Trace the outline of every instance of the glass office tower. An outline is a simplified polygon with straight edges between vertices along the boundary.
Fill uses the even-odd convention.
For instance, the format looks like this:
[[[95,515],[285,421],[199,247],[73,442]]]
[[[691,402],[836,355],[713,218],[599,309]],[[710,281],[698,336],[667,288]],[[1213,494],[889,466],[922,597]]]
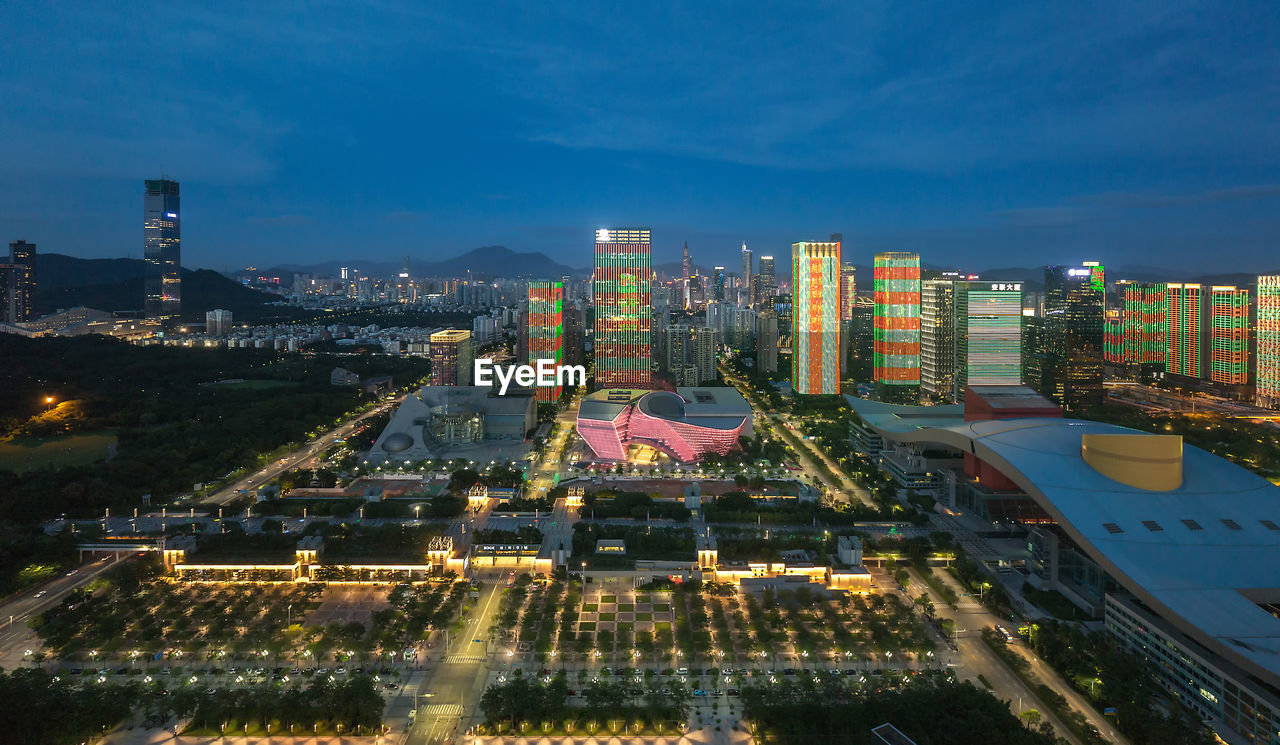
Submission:
[[[145,294],[144,311],[147,318],[164,322],[177,321],[181,312],[181,244],[179,183],[170,179],[145,180],[144,205],[144,257],[145,265],[144,286]]]
[[[1105,274],[1103,266],[1098,262],[1085,262],[1078,266],[1048,266],[1045,271],[1044,317],[1038,364],[1040,392],[1068,410],[1077,411],[1101,404],[1103,400],[1103,370]]]

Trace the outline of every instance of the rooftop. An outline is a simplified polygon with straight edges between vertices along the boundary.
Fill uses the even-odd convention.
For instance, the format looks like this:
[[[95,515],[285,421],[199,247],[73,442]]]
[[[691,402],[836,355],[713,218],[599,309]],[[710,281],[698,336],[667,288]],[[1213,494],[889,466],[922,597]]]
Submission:
[[[1093,559],[1129,590],[1197,640],[1274,685],[1280,683],[1280,621],[1261,608],[1258,602],[1280,600],[1280,488],[1250,471],[1200,449],[1181,446],[1181,478],[1165,484],[1132,485],[1104,475],[1107,467],[1084,460],[1085,435],[1151,438],[1153,446],[1160,436],[1103,423],[1058,418],[1026,418],[965,422],[954,414],[923,417],[906,409],[954,407],[903,407],[851,399],[852,408],[874,429],[887,438],[903,442],[934,442],[972,453],[1000,470],[1033,497]]]

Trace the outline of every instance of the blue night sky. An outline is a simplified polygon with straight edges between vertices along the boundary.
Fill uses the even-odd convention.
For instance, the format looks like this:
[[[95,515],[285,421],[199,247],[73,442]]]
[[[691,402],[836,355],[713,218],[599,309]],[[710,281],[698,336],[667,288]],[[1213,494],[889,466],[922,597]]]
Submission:
[[[877,250],[918,250],[927,263],[981,269],[1089,259],[1197,270],[1280,270],[1280,11],[1273,2],[1192,3],[1104,1],[1052,3],[561,3],[559,12],[542,3],[234,3],[2,4],[0,23],[0,238],[34,240],[42,250],[90,257],[141,256],[141,180],[164,173],[183,182],[183,264],[217,268],[355,258],[439,260],[485,244],[541,252],[575,267],[589,264],[594,227],[602,225],[650,225],[658,262],[675,261],[686,239],[698,263],[733,265],[742,239],[759,254],[784,255],[790,242],[844,232],[847,258],[866,264]]]

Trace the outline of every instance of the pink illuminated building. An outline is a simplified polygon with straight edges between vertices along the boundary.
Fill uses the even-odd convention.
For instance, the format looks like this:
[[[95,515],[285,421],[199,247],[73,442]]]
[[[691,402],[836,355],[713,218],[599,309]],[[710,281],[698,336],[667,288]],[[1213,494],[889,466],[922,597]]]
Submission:
[[[583,399],[577,421],[577,431],[600,460],[625,461],[631,446],[649,446],[682,463],[699,461],[708,453],[725,454],[739,447],[738,437],[751,435],[751,410],[744,398],[732,387],[681,387],[675,392],[620,389],[607,389],[595,392]]]

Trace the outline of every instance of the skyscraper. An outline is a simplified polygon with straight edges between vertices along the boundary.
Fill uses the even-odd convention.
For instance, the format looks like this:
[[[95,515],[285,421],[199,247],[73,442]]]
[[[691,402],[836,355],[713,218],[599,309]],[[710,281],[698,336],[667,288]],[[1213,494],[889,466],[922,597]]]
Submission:
[[[951,279],[932,279],[922,281],[920,328],[920,384],[923,391],[941,398],[947,398],[953,394],[956,362],[954,293],[955,285]]]
[[[752,302],[751,293],[752,288],[753,266],[753,260],[752,251],[748,249],[744,240],[741,248],[742,268],[742,286],[748,293],[749,303]]]
[[[759,260],[759,274],[762,278],[763,287],[768,291],[767,294],[771,294],[776,288],[775,263],[774,257],[770,255],[766,257],[762,255]]]
[[[707,327],[698,327],[693,330],[693,364],[697,371],[697,385],[716,379],[716,353],[719,335],[715,330]]]
[[[1205,361],[1209,340],[1207,321],[1208,310],[1203,286],[1199,284],[1169,283],[1167,287],[1166,371],[1172,375],[1195,379],[1206,377]]]
[[[456,386],[468,386],[472,384],[472,371],[474,360],[471,332],[467,330],[447,329],[431,334],[430,339],[431,376],[433,385]]]
[[[164,322],[177,320],[181,312],[181,295],[180,208],[179,183],[170,179],[145,180],[144,206],[145,314],[147,318]]]
[[[962,400],[963,392],[967,385],[1022,385],[1021,340],[1022,316],[1022,282],[956,281],[955,286],[955,369],[953,395],[956,401]]]
[[[1268,408],[1280,408],[1280,275],[1258,276],[1257,284],[1256,361],[1256,405]]]
[[[563,311],[562,307],[564,291],[563,285],[560,281],[537,280],[529,282],[528,293],[528,363],[535,366],[539,360],[550,360],[553,365],[563,364]],[[562,387],[558,384],[552,387],[537,387],[536,398],[538,402],[556,402],[562,393]]]
[[[853,309],[856,304],[857,293],[856,288],[856,267],[850,263],[842,264],[840,281],[841,319],[847,321],[853,319]]]
[[[690,308],[690,280],[692,272],[691,260],[688,245],[686,240],[683,247],[682,266],[682,293],[683,307],[686,309]]]
[[[840,322],[839,279],[841,260],[841,244],[837,242],[796,242],[792,247],[793,324],[792,331],[792,383],[796,393],[808,395],[817,394],[833,395],[839,393],[840,347]]]
[[[0,322],[15,323],[31,320],[34,315],[34,297],[36,282],[36,245],[22,240],[10,242],[8,262],[0,265],[0,298],[3,302],[0,306]]]
[[[1165,340],[1167,306],[1166,297],[1167,289],[1164,283],[1127,283],[1123,289],[1123,301],[1122,322],[1123,344],[1122,361],[1127,364],[1150,365],[1162,369],[1165,363],[1167,345]]]
[[[715,266],[713,272],[713,299],[717,301],[723,301],[726,299],[725,274],[725,267],[721,266]]]
[[[909,399],[920,382],[920,320],[921,292],[920,259],[918,254],[906,252],[876,253],[874,267],[874,297],[875,307],[873,379],[882,398],[890,400]]]
[[[652,281],[650,231],[645,228],[602,228],[596,231],[593,289],[595,312],[594,335],[594,371],[597,388],[648,389],[651,385],[651,321],[650,294]]]
[[[756,316],[756,370],[762,373],[772,373],[778,370],[778,351],[779,333],[778,320],[775,312],[771,310],[762,310]]]
[[[671,380],[677,385],[687,385],[683,378],[684,369],[690,358],[691,335],[690,328],[687,324],[674,324],[667,327],[665,335],[666,347],[665,354],[666,372]]]
[[[1242,386],[1249,383],[1249,293],[1247,289],[1230,286],[1212,286],[1211,291],[1209,380],[1214,383],[1227,386]]]
[[[1045,271],[1045,293],[1043,331],[1038,369],[1042,394],[1069,410],[1077,411],[1101,404],[1102,397],[1105,276],[1104,267],[1098,262],[1085,262],[1079,266],[1048,266]]]

